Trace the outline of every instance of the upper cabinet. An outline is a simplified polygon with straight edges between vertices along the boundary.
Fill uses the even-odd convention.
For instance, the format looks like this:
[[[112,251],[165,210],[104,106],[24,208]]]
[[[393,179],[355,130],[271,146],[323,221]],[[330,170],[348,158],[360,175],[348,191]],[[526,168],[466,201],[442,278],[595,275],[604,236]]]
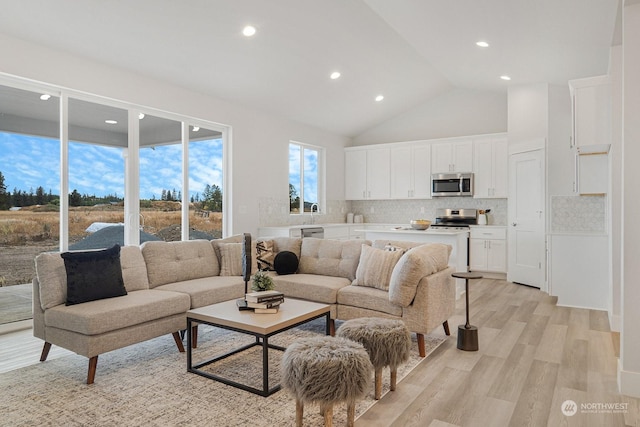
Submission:
[[[458,140],[447,142],[432,144],[432,173],[469,172],[473,171],[473,141],[467,139],[463,140]]]
[[[569,81],[572,105],[572,145],[579,146],[610,144],[611,138],[611,84],[608,76],[594,77]]]
[[[391,150],[391,199],[408,199],[415,198],[426,199],[431,198],[431,145],[421,142],[417,142],[400,146]]]
[[[390,149],[386,147],[385,148],[351,149],[345,149],[345,199],[350,200],[379,199],[386,199],[390,198]]]
[[[508,179],[508,148],[506,136],[478,139],[474,141],[474,198],[508,198],[508,193],[507,181]]]

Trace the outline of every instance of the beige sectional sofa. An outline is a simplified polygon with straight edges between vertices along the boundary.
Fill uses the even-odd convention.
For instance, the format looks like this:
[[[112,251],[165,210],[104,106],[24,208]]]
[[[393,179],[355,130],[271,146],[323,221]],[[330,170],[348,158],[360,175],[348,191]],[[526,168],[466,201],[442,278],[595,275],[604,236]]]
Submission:
[[[45,340],[41,360],[45,361],[52,343],[89,358],[87,384],[93,383],[99,354],[166,334],[172,334],[179,350],[184,351],[179,332],[186,328],[186,312],[190,309],[242,297],[244,292],[242,273],[242,235],[226,239],[173,242],[146,242],[140,247],[121,247],[120,262],[126,295],[66,306],[67,279],[64,261],[59,253],[42,253],[36,259],[37,277],[33,280],[34,336]],[[272,272],[277,288],[288,297],[330,304],[332,321],[368,316],[402,319],[418,337],[421,356],[424,356],[424,335],[442,323],[448,335],[447,319],[455,312],[455,286],[447,263],[451,248],[445,245],[420,245],[403,242],[373,242],[358,240],[340,240],[276,238],[269,241],[274,254],[284,250],[295,253],[299,260],[297,273],[282,275]],[[257,270],[256,254],[254,245],[252,270]],[[385,248],[403,249],[393,256]],[[389,283],[375,283],[380,276]]]

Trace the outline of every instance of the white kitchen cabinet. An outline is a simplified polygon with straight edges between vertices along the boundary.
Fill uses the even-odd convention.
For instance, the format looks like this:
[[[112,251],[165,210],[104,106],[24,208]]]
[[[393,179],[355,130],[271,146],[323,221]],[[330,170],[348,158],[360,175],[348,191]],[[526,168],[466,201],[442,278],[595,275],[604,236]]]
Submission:
[[[507,137],[499,137],[474,140],[474,198],[508,198],[508,150]]]
[[[390,149],[386,147],[384,148],[377,148],[350,150],[345,150],[345,198],[348,200],[353,200],[376,199],[381,200],[390,198]]]
[[[569,81],[572,106],[572,144],[577,147],[591,145],[610,144],[611,140],[611,84],[608,76],[598,76],[589,78],[573,80]]]
[[[391,149],[391,198],[396,199],[410,199],[414,198],[425,199],[431,198],[431,189],[430,185],[431,173],[431,146],[424,143],[411,143],[413,144],[404,145]]]
[[[466,139],[464,140],[456,140],[448,142],[436,143],[432,144],[432,173],[441,173],[460,172],[464,173],[473,171],[473,141]]]
[[[506,227],[471,227],[469,244],[470,252],[469,266],[471,271],[478,271],[502,273],[507,273],[507,267],[506,232]]]

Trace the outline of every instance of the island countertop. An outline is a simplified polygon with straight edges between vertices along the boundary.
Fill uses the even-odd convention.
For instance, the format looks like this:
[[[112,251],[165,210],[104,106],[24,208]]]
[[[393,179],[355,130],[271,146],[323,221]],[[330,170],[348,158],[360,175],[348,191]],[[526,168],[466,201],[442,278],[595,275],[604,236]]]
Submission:
[[[436,228],[431,228],[431,227],[426,230],[416,230],[411,228],[405,227],[390,227],[392,228],[383,229],[379,228],[374,230],[365,228],[354,230],[357,232],[369,233],[373,232],[378,233],[397,234],[411,236],[434,235],[446,235],[448,236],[465,235],[465,236],[469,234],[469,230],[440,230]]]

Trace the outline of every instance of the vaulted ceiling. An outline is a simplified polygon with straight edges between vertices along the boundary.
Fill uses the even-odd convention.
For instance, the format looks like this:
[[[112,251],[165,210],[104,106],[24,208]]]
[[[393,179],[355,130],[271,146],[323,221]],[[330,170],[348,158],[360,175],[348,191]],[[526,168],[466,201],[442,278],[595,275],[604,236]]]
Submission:
[[[505,93],[509,84],[549,83],[564,84],[570,79],[606,74],[619,0],[207,0],[81,0],[0,0],[0,33],[142,74],[179,86],[263,110],[347,136],[355,136],[372,127],[457,88]],[[252,38],[241,35],[244,25],[252,25],[258,30]],[[490,44],[485,49],[475,45],[480,39]],[[328,77],[335,70],[342,74],[335,81]],[[373,100],[379,93],[385,97],[380,103]],[[500,75],[510,75],[511,81],[500,80]]]

